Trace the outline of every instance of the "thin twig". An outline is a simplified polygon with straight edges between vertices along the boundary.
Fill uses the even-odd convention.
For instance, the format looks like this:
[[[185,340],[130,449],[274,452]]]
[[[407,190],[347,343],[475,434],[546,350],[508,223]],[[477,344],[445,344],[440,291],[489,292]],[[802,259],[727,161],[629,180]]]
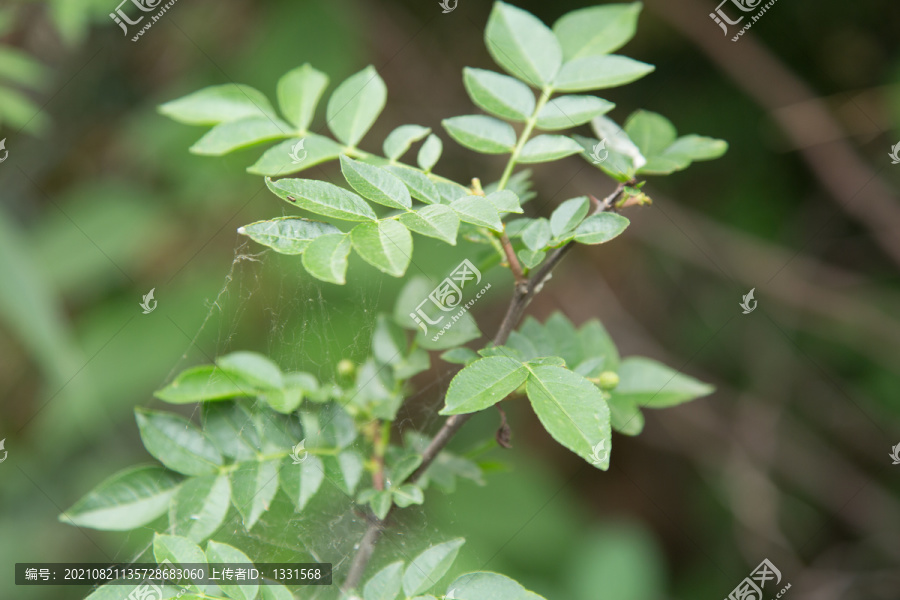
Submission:
[[[507,262],[517,284],[524,282],[525,278],[523,270],[510,241],[508,236],[504,230],[500,238],[502,247],[506,256]]]

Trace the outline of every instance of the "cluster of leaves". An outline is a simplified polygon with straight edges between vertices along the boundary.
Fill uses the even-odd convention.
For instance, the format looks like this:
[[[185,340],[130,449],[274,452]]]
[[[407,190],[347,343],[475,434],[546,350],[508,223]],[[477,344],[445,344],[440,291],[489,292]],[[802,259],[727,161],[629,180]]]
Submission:
[[[686,402],[711,393],[714,388],[648,358],[632,357],[620,360],[616,346],[599,321],[589,321],[577,330],[563,314],[556,313],[543,325],[529,316],[504,346],[489,346],[476,353],[463,347],[445,354],[446,359],[466,365],[451,381],[441,413],[448,415],[476,412],[496,404],[515,392],[524,392],[545,429],[560,443],[602,470],[608,469],[611,447],[611,428],[628,435],[637,435],[643,428],[644,420],[640,408],[663,408]]]
[[[108,530],[130,530],[150,523],[167,514],[169,530],[199,542],[209,537],[223,524],[231,503],[248,531],[255,525],[281,488],[300,513],[327,480],[351,498],[356,494],[368,466],[357,441],[361,431],[368,436],[368,449],[373,452],[375,443],[368,429],[378,421],[392,422],[405,396],[407,380],[430,367],[429,353],[409,342],[402,329],[382,314],[372,335],[372,356],[357,368],[343,363],[331,382],[321,384],[314,375],[304,372],[285,373],[269,358],[253,352],[237,352],[219,357],[215,364],[188,368],[155,395],[170,404],[202,403],[202,429],[177,414],[136,408],[135,415],[142,440],[148,452],[166,468],[143,466],[128,469],[110,477],[60,517],[76,525]],[[420,452],[428,438],[407,434],[407,448],[386,444],[387,490],[374,490],[368,479],[358,498],[383,515],[393,502],[401,506],[422,502],[424,490],[432,480],[445,490],[453,490],[457,475],[481,483],[481,471],[476,464],[445,451],[416,485],[401,485],[421,463]]]
[[[616,214],[588,215],[588,198],[575,198],[560,206],[552,219],[520,219],[504,225],[505,215],[522,213],[523,198],[509,187],[510,172],[487,194],[476,184],[469,188],[431,173],[442,153],[443,141],[427,127],[401,124],[384,140],[382,157],[357,148],[384,108],[387,92],[383,81],[371,65],[340,83],[326,102],[326,122],[337,141],[309,129],[330,79],[306,63],[282,76],[276,89],[283,120],[263,93],[247,86],[232,84],[210,87],[162,105],[161,112],[183,123],[215,126],[190,149],[197,154],[218,155],[276,139],[286,140],[268,149],[248,171],[265,176],[270,191],[291,204],[321,217],[357,224],[347,232],[334,224],[300,217],[278,218],[245,225],[239,232],[283,254],[299,255],[308,273],[322,281],[345,284],[350,250],[381,271],[396,277],[404,276],[413,256],[412,232],[455,245],[461,228],[468,239],[490,244],[501,254],[494,237],[504,231],[517,241],[517,254],[527,270],[538,266],[546,256],[546,250],[569,242],[604,243],[625,229],[629,221]],[[462,82],[474,104],[489,114],[456,116],[442,121],[445,131],[459,144],[480,153],[510,155],[510,165],[551,162],[581,152],[588,158],[595,139],[534,131],[559,131],[592,122],[609,134],[611,160],[598,166],[625,182],[640,173],[663,173],[724,152],[724,142],[692,135],[674,140],[674,127],[657,114],[638,112],[630,119],[624,131],[604,116],[615,104],[596,96],[570,93],[598,90],[632,82],[652,71],[653,66],[612,53],[633,37],[641,4],[597,6],[567,14],[550,29],[527,11],[497,1],[484,34],[489,53],[509,75],[483,69],[465,68]],[[352,191],[325,181],[280,177],[338,158],[343,176]],[[398,162],[413,144],[422,140],[416,167]],[[518,137],[511,123],[524,123],[522,134]]]
[[[294,596],[288,588],[274,581],[269,581],[264,584],[244,583],[237,585],[227,585],[203,584],[186,580],[178,582],[171,582],[157,587],[159,592],[151,596],[158,600],[178,599],[183,600],[293,600]],[[205,552],[192,538],[158,533],[154,535],[152,546],[153,556],[156,562],[163,565],[192,565],[192,568],[210,563],[243,564],[253,563],[247,555],[230,545],[210,540],[206,545]],[[133,584],[108,584],[99,588],[90,596],[88,600],[122,600],[122,598],[145,597],[145,590],[140,589],[145,585],[141,582]]]
[[[427,594],[449,570],[465,540],[458,538],[430,547],[416,557],[407,565],[402,561],[393,562],[375,573],[362,588],[362,600],[397,600],[398,596],[407,600],[438,600],[436,596]],[[510,578],[493,572],[473,572],[462,575],[450,583],[442,597],[446,599],[467,600],[495,599],[500,600],[543,600],[543,597],[527,590]]]
[[[318,280],[344,284],[351,250],[386,275],[404,276],[413,256],[413,232],[455,246],[460,237],[481,244],[488,256],[475,260],[483,269],[509,259],[503,244],[511,243],[527,275],[546,260],[551,250],[571,243],[602,244],[621,234],[630,222],[615,209],[648,201],[637,175],[666,174],[723,153],[725,142],[697,136],[678,137],[672,124],[658,114],[638,110],[621,128],[605,116],[615,105],[588,92],[630,83],[652,71],[653,66],[613,53],[633,37],[641,4],[615,4],[582,9],[563,16],[550,28],[526,11],[496,1],[484,35],[488,51],[505,73],[466,67],[462,82],[474,104],[486,113],[445,118],[442,128],[458,144],[480,153],[509,155],[507,166],[496,183],[483,187],[477,178],[467,187],[433,173],[444,147],[440,137],[421,125],[400,125],[385,138],[381,156],[358,147],[384,108],[387,88],[372,66],[339,83],[325,106],[327,126],[335,139],[309,129],[330,79],[307,64],[284,74],[276,87],[280,116],[261,91],[235,84],[210,87],[161,106],[161,112],[183,123],[214,126],[191,148],[195,154],[217,155],[279,139],[247,170],[263,176],[270,191],[289,204],[324,220],[291,215],[244,225],[238,232],[282,254],[299,255],[306,270]],[[392,315],[379,315],[373,328],[371,355],[358,366],[342,360],[329,382],[305,372],[283,372],[273,361],[252,352],[237,352],[183,372],[156,395],[170,404],[202,404],[202,428],[175,414],[139,409],[135,412],[144,446],[163,466],[141,466],[113,475],[62,517],[77,525],[117,530],[156,525],[165,516],[169,532],[194,556],[234,509],[248,532],[281,496],[301,513],[327,480],[382,520],[392,508],[423,503],[428,485],[452,492],[459,477],[481,483],[482,468],[470,460],[442,451],[419,478],[428,437],[406,431],[402,445],[390,442],[392,424],[409,390],[409,379],[431,367],[429,350],[443,350],[443,360],[464,365],[450,383],[442,414],[453,415],[483,410],[513,395],[525,395],[547,431],[562,444],[601,469],[609,468],[612,429],[634,436],[644,427],[641,409],[672,406],[710,393],[713,388],[649,359],[634,356],[623,360],[600,322],[592,321],[577,329],[559,313],[543,324],[528,317],[503,346],[487,346],[477,352],[464,346],[482,336],[470,312],[453,316],[453,327],[432,337],[414,313],[437,311],[428,323],[438,323],[448,307],[427,305],[435,284],[419,276],[410,278],[400,292]],[[617,203],[611,207],[587,196],[565,200],[546,218],[513,217],[532,196],[527,171],[513,172],[516,165],[552,162],[578,153],[620,183]],[[364,600],[435,599],[426,593],[447,573],[463,541],[455,540],[431,547],[407,565],[395,561],[360,586]],[[444,597],[461,599],[541,600],[512,580],[494,573],[469,573],[452,582]],[[288,175],[337,159],[348,187]],[[554,133],[590,123],[602,140]],[[416,167],[399,161],[417,143]],[[598,145],[606,144],[607,158],[597,162]]]

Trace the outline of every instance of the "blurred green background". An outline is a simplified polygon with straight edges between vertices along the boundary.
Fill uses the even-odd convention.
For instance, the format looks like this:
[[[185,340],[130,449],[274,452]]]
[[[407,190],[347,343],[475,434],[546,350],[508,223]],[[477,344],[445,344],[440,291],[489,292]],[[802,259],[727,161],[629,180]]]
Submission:
[[[896,600],[900,586],[900,470],[887,455],[900,440],[900,280],[900,170],[887,155],[900,138],[900,5],[872,0],[781,0],[735,44],[708,19],[715,0],[648,1],[636,38],[622,52],[658,66],[655,74],[610,94],[619,122],[636,107],[662,112],[683,131],[724,138],[732,145],[726,157],[647,184],[654,206],[630,212],[633,226],[613,244],[574,252],[528,311],[541,318],[561,309],[577,323],[599,316],[626,354],[648,355],[718,386],[712,397],[652,415],[640,438],[615,437],[611,470],[599,473],[554,443],[525,408],[511,410],[515,449],[490,454],[499,465],[482,488],[464,482],[453,496],[429,492],[425,509],[400,526],[437,538],[468,537],[459,567],[502,571],[551,600],[722,599],[765,557],[792,583],[786,598]],[[0,598],[82,599],[87,588],[13,586],[13,563],[129,560],[150,537],[81,530],[57,522],[57,515],[113,471],[150,458],[141,446],[132,413],[178,370],[237,348],[271,353],[284,367],[329,373],[334,361],[365,356],[375,312],[388,309],[400,284],[356,260],[345,288],[313,282],[293,257],[267,255],[234,232],[240,225],[283,214],[285,206],[244,170],[263,151],[258,147],[218,158],[192,156],[186,150],[204,131],[170,122],[154,107],[204,86],[230,82],[250,84],[272,97],[278,76],[307,61],[337,82],[371,62],[388,83],[390,102],[362,148],[378,149],[386,133],[404,122],[431,126],[446,142],[438,173],[459,180],[497,178],[501,160],[465,152],[442,133],[441,118],[474,112],[461,84],[462,66],[494,68],[480,39],[491,3],[460,0],[456,10],[443,15],[437,1],[181,0],[135,44],[107,16],[115,7],[110,0],[6,1],[0,12],[0,132],[10,156],[0,165],[0,432],[9,455],[0,466]],[[548,215],[559,202],[584,193],[607,194],[614,185],[575,156],[533,173],[538,198],[525,209],[529,216]],[[422,390],[401,414],[400,426],[436,430],[434,414],[452,368],[434,357],[432,371],[417,378]],[[451,253],[417,236],[416,262],[442,273],[466,256],[465,243]],[[496,428],[496,415],[481,415],[466,427],[453,446],[465,451]],[[505,309],[505,295],[493,291],[474,310],[489,335]],[[589,2],[517,2],[549,23]],[[743,316],[737,303],[753,287],[759,310]],[[137,303],[153,287],[159,309],[144,316]],[[344,554],[318,557],[347,568]]]

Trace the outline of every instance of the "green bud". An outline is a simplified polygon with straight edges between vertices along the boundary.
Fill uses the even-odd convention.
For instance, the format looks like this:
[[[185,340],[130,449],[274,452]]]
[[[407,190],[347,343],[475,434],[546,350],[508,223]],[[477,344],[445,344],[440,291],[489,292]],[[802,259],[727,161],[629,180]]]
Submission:
[[[605,390],[611,390],[617,387],[620,381],[619,377],[616,372],[606,371],[601,373],[598,379],[598,383],[599,387]]]
[[[347,359],[342,359],[337,365],[337,371],[340,376],[345,377],[349,377],[353,375],[355,371],[355,364],[351,361]]]

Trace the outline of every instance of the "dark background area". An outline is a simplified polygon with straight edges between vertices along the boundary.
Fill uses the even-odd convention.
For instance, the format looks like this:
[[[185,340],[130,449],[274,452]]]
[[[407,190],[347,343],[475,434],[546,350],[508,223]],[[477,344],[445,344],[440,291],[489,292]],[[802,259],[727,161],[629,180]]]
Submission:
[[[649,355],[718,387],[714,395],[674,409],[648,413],[646,430],[636,439],[615,435],[611,470],[599,473],[552,441],[525,406],[510,406],[515,448],[490,455],[504,464],[481,489],[465,482],[452,497],[429,491],[423,520],[447,535],[469,538],[460,567],[503,571],[551,600],[724,598],[765,557],[780,568],[791,599],[897,599],[900,588],[900,470],[887,455],[900,440],[900,277],[900,169],[887,154],[900,140],[900,6],[888,1],[780,0],[735,44],[709,18],[713,0],[654,0],[646,3],[636,38],[620,52],[658,67],[650,76],[603,96],[618,104],[610,116],[620,122],[637,108],[661,112],[683,132],[723,138],[731,145],[725,157],[646,184],[654,205],[629,212],[633,225],[613,244],[578,249],[561,267],[528,312],[542,319],[560,309],[578,323],[600,317],[625,355]],[[140,444],[132,408],[159,404],[150,395],[178,370],[235,349],[268,352],[284,366],[325,373],[338,358],[360,359],[367,350],[374,312],[388,310],[401,281],[379,276],[361,261],[351,261],[351,283],[342,288],[307,277],[296,258],[266,254],[234,232],[240,225],[283,214],[286,207],[245,170],[263,151],[258,147],[217,158],[194,156],[186,150],[205,130],[172,123],[155,106],[210,84],[244,82],[273,97],[278,76],[306,61],[330,75],[333,85],[371,63],[389,85],[388,105],[361,148],[377,150],[391,129],[406,122],[431,126],[446,146],[436,172],[459,181],[497,179],[504,162],[461,149],[439,127],[445,117],[475,112],[462,86],[462,66],[495,69],[481,38],[491,3],[461,0],[453,13],[442,14],[438,2],[181,0],[135,44],[107,16],[115,7],[107,0],[57,0],[53,2],[6,2],[0,10],[0,133],[10,154],[0,169],[0,432],[9,455],[0,467],[0,598],[81,599],[87,589],[13,587],[14,562],[127,560],[149,537],[77,529],[57,522],[57,515],[113,471],[150,458]],[[527,205],[527,216],[547,216],[563,200],[585,194],[606,195],[615,185],[577,156],[533,169],[537,199]],[[452,368],[435,357],[400,425],[437,428],[434,415]],[[473,312],[487,335],[503,315],[510,280],[503,278]],[[465,243],[451,252],[418,236],[416,260],[440,271],[467,256]],[[497,427],[495,413],[473,419],[453,445],[464,450]],[[516,2],[549,23],[588,2]],[[159,309],[143,316],[137,303],[154,287]],[[737,303],[753,287],[759,309],[744,316]],[[41,66],[16,62],[13,51],[24,52]]]

